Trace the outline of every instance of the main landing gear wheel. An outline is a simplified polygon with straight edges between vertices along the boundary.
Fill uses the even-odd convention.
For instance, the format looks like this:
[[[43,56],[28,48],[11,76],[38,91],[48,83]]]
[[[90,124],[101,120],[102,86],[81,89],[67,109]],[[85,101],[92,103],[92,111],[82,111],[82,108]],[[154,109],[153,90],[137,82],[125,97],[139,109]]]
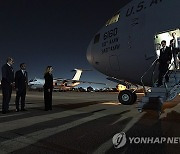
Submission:
[[[118,99],[121,104],[126,105],[131,105],[135,103],[137,99],[137,97],[136,93],[129,90],[124,90],[120,92],[118,96]]]

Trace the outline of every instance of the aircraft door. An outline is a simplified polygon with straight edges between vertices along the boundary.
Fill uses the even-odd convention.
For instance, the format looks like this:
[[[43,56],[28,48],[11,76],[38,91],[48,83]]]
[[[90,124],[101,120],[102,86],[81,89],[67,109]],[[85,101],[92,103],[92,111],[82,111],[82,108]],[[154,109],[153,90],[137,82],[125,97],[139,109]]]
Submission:
[[[109,57],[110,69],[113,71],[119,71],[120,69],[119,63],[118,56],[114,55],[112,55]]]
[[[165,40],[166,42],[166,46],[170,46],[170,40],[175,39],[175,46],[176,48],[180,48],[180,31],[179,29],[175,29],[173,30],[169,30],[159,33],[157,33],[154,37],[155,43],[154,41],[155,45],[155,48],[157,56],[159,57],[160,53],[161,43],[162,40]],[[173,70],[175,66],[173,64],[170,69]],[[177,59],[179,62],[179,58],[180,56],[178,56]],[[172,57],[171,63],[173,63],[173,59],[174,60]],[[173,34],[174,32],[174,36]]]

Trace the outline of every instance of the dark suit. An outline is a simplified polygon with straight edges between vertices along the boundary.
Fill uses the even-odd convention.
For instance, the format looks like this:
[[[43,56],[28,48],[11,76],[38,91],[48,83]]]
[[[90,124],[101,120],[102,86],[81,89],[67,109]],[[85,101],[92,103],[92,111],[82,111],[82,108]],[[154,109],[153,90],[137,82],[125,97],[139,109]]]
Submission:
[[[179,48],[180,48],[180,37],[176,37],[178,38],[173,38],[174,41],[175,39],[174,47]]]
[[[180,48],[180,37],[178,37],[177,40],[177,46],[175,47]]]
[[[52,97],[53,83],[53,78],[52,74],[46,73],[44,76],[45,80],[44,89],[44,96],[45,110],[52,110]],[[47,90],[50,89],[50,91]]]
[[[160,50],[160,56],[158,60],[159,64],[159,73],[158,82],[158,86],[162,85],[163,76],[166,74],[166,75],[165,78],[167,83],[169,80],[169,78],[167,74],[165,73],[167,73],[169,65],[167,62],[169,62],[167,61],[171,62],[172,56],[171,49],[168,47],[166,47],[165,50],[161,49]]]
[[[15,80],[16,96],[16,109],[18,112],[19,108],[19,101],[21,97],[21,110],[24,110],[25,106],[26,89],[27,87],[28,79],[28,75],[26,71],[24,71],[24,75],[22,71],[23,70],[20,70],[16,72],[15,75]]]
[[[14,71],[11,65],[10,67],[8,64],[6,64],[2,66],[2,79],[1,83],[2,89],[3,98],[2,105],[2,112],[5,113],[8,111],[9,107],[9,103],[11,98],[12,90],[12,85],[14,81]]]
[[[170,45],[171,52],[172,54],[175,67],[177,70],[178,66],[179,66],[177,61],[179,50],[178,48],[172,46],[172,48]]]

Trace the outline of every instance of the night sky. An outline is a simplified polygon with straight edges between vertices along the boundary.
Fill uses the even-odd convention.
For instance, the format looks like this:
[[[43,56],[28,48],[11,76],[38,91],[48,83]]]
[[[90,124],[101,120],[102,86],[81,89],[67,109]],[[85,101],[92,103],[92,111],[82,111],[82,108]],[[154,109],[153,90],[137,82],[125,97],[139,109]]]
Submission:
[[[13,57],[15,62],[13,66],[16,72],[19,68],[19,64],[23,62],[27,63],[27,70],[29,74],[29,79],[36,77],[43,78],[44,71],[47,65],[52,65],[54,69],[53,73],[54,77],[71,78],[74,74],[70,71],[75,68],[92,69],[94,70],[91,72],[84,72],[81,78],[82,81],[106,82],[110,86],[117,85],[107,80],[105,76],[93,69],[86,59],[86,51],[89,43],[95,34],[106,22],[110,18],[126,3],[126,0],[53,0],[1,0],[0,3],[0,67],[6,62],[6,58],[9,56]],[[92,85],[94,88],[103,86],[100,85]],[[80,86],[86,87],[87,85],[80,84]]]

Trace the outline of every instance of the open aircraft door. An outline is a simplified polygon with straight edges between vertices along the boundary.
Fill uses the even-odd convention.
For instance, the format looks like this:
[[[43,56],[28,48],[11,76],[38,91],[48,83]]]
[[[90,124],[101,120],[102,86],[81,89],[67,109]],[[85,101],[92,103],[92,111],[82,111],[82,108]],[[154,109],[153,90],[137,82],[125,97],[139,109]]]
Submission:
[[[154,41],[155,45],[155,48],[157,56],[159,57],[160,53],[161,45],[161,41],[164,40],[166,41],[166,46],[169,46],[170,44],[170,40],[174,39],[173,38],[172,34],[175,33],[176,47],[179,48],[180,48],[180,29],[178,28],[176,28],[176,29],[164,31],[165,32],[157,32],[159,33],[155,34],[154,38],[155,42]],[[174,69],[174,65],[173,64],[171,68],[170,68],[171,70]],[[173,62],[173,58],[172,57],[171,63]],[[180,59],[180,56],[179,57]]]

